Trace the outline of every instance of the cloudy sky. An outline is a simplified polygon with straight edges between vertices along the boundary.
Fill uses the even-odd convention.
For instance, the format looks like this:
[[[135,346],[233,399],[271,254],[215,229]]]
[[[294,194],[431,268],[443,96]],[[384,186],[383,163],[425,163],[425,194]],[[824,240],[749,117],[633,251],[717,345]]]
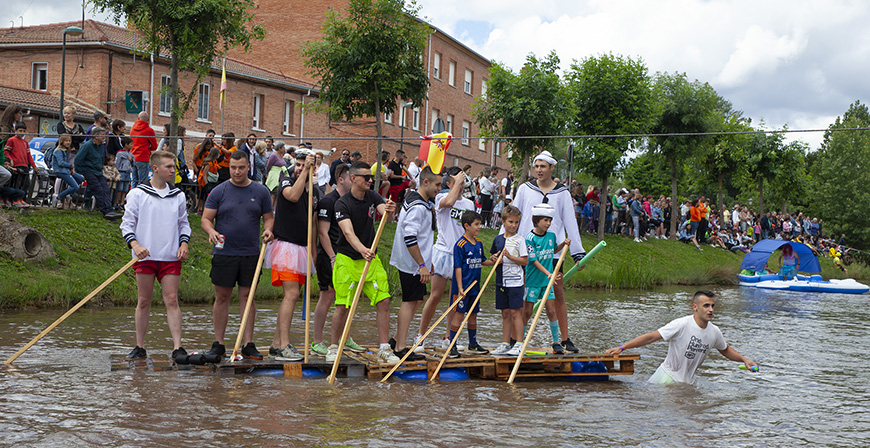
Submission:
[[[824,129],[855,100],[868,101],[870,86],[861,81],[870,70],[870,3],[865,0],[768,0],[764,1],[732,0],[432,0],[417,0],[423,17],[485,56],[518,70],[528,53],[543,55],[555,49],[566,68],[573,60],[609,52],[643,59],[651,72],[685,72],[689,78],[709,82],[718,92],[757,124],[763,120],[767,127],[776,128],[787,125],[792,129]],[[2,27],[21,23],[21,16],[25,25],[74,20],[81,17],[81,5],[67,0],[6,0]],[[821,140],[821,133],[793,134],[788,138],[805,140],[814,150]],[[88,12],[87,18],[107,19]]]

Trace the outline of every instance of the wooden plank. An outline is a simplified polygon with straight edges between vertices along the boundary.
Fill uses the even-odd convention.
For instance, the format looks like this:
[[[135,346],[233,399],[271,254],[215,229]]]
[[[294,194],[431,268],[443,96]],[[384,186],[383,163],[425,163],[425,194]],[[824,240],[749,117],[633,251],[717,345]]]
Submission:
[[[284,372],[284,376],[294,378],[303,378],[303,368],[302,363],[287,363],[283,365]]]

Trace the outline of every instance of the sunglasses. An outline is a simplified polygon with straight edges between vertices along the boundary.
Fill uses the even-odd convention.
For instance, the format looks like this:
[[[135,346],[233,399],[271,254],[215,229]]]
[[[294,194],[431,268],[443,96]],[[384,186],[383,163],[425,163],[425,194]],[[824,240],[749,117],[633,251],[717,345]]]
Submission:
[[[353,174],[353,176],[358,177],[363,177],[365,181],[365,182],[369,182],[373,181],[374,177],[374,175],[370,174],[361,175],[357,174]]]

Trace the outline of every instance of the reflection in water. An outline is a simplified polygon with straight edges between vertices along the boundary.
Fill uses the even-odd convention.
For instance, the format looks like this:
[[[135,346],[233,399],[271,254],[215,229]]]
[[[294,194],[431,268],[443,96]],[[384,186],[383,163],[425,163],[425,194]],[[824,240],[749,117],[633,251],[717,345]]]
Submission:
[[[654,446],[867,446],[870,419],[867,409],[870,398],[866,378],[868,348],[866,296],[764,291],[751,288],[718,289],[716,321],[728,342],[763,366],[757,375],[744,372],[715,352],[708,357],[694,385],[657,386],[645,382],[666,355],[667,345],[659,342],[636,350],[642,357],[633,376],[615,377],[609,382],[523,382],[512,386],[495,381],[471,381],[435,384],[397,381],[384,384],[364,379],[341,379],[332,387],[323,378],[299,380],[250,375],[221,376],[202,372],[109,371],[109,354],[126,354],[133,341],[132,308],[81,309],[8,368],[0,368],[0,446],[212,446],[216,445],[417,447],[422,446]],[[569,294],[570,336],[583,352],[600,352],[690,312],[689,299],[694,289],[670,288],[652,292],[596,291]],[[60,310],[0,313],[0,344],[4,360],[54,320]],[[212,343],[209,307],[185,307],[184,316],[185,346],[190,350],[204,350]],[[168,357],[171,341],[161,309],[155,307],[148,342],[151,357]],[[482,342],[492,345],[499,341],[501,321],[489,296],[478,323]],[[262,349],[271,340],[277,303],[259,304],[256,339]],[[362,306],[352,332],[357,341],[375,340],[374,311]],[[542,329],[533,336],[533,344],[543,346],[549,342],[549,332]],[[293,340],[301,345],[301,322],[298,317]]]

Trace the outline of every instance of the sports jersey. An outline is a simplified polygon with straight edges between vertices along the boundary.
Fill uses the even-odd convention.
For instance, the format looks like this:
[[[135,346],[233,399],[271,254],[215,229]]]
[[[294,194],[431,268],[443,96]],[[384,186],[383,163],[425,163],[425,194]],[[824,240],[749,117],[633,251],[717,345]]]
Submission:
[[[502,261],[496,268],[496,285],[508,287],[520,287],[524,286],[524,267],[517,264],[505,256],[503,256]],[[490,253],[495,254],[506,248],[509,255],[516,257],[523,257],[528,256],[526,240],[517,233],[509,238],[507,238],[502,234],[495,237],[493,241]]]
[[[537,184],[537,179],[524,183],[518,188],[512,204],[520,209],[522,213],[518,234],[525,235],[533,229],[532,218],[532,207],[542,203],[547,203],[554,207],[555,213],[549,231],[555,235],[557,243],[561,243],[567,237],[571,239],[570,254],[575,261],[579,261],[587,253],[582,245],[577,221],[574,211],[573,200],[567,187],[560,183],[545,195]],[[504,233],[503,225],[499,233]]]
[[[308,197],[307,186],[296,203],[284,198],[283,192],[284,188],[291,188],[295,183],[297,179],[289,176],[282,179],[279,185],[278,190],[273,233],[278,240],[292,243],[301,246],[307,246],[308,232],[307,224],[309,223],[308,208]],[[318,201],[323,192],[318,188],[313,188],[313,210],[316,209]]]
[[[703,329],[697,325],[692,314],[672,321],[658,330],[663,339],[668,342],[669,346],[667,355],[661,366],[675,381],[693,383],[696,369],[702,364],[710,349],[725,350],[727,345],[719,328],[710,322]]]
[[[433,204],[425,199],[416,191],[411,191],[403,203],[397,226],[390,258],[390,264],[396,267],[399,271],[413,275],[417,273],[419,268],[418,264],[411,255],[408,248],[414,246],[419,248],[423,260],[431,272],[432,264],[432,254],[434,231],[434,217],[432,212]]]
[[[180,189],[167,187],[161,190],[156,189],[148,183],[143,183],[132,189],[126,197],[125,211],[120,228],[123,236],[128,245],[134,240],[149,251],[149,256],[143,260],[162,261],[177,261],[178,248],[182,242],[189,242],[191,231],[187,216],[186,205],[186,197]]]
[[[333,246],[337,243],[341,233],[339,226],[335,218],[335,203],[340,197],[337,189],[333,189],[331,192],[322,197],[318,203],[317,210],[318,221],[326,221],[330,223],[328,234],[330,241]]]
[[[525,241],[527,246],[528,258],[528,263],[525,269],[526,276],[525,285],[529,287],[546,287],[549,282],[549,278],[534,265],[534,261],[538,261],[548,271],[552,273],[554,264],[553,256],[557,245],[556,241],[556,237],[553,233],[548,231],[542,236],[531,231],[526,234]]]
[[[349,218],[353,227],[354,233],[363,245],[370,248],[376,233],[374,222],[377,206],[386,202],[379,194],[371,190],[366,190],[363,199],[357,199],[351,191],[339,198],[335,205],[335,218],[338,223]],[[355,260],[363,259],[362,255],[351,245],[342,232],[335,247],[336,252],[343,254]]]
[[[476,238],[472,241],[463,234],[453,247],[453,252],[454,268],[460,268],[462,273],[462,282],[463,288],[468,288],[473,282],[477,281],[473,288],[465,295],[468,297],[476,297],[479,291],[481,274],[483,259],[483,243]],[[451,296],[459,295],[458,282],[453,281],[451,287]]]
[[[469,210],[475,210],[475,206],[473,202],[467,198],[461,197],[449,208],[441,208],[440,204],[445,197],[449,194],[449,190],[443,190],[435,196],[435,208],[437,229],[438,233],[435,248],[442,251],[449,253],[453,251],[453,247],[463,234],[464,230],[460,222],[463,212]]]

